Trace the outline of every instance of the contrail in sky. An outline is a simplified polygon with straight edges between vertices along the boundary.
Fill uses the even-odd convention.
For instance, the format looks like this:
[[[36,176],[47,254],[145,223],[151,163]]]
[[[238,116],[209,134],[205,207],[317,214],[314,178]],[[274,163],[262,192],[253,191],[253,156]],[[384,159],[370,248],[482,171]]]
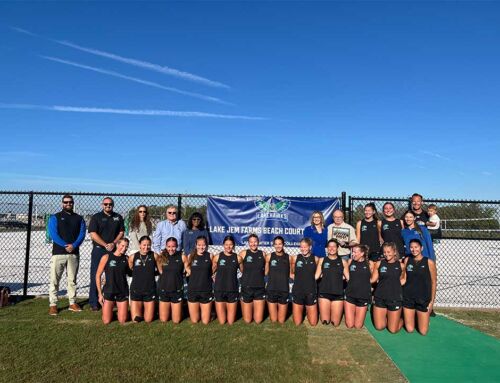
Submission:
[[[10,28],[15,31],[21,33],[26,34],[30,36],[42,38],[58,44],[98,56],[103,57],[134,66],[158,72],[164,74],[213,87],[230,89],[230,86],[220,82],[208,79],[204,77],[184,71],[169,67],[145,61],[118,55],[113,53],[79,45],[69,41],[53,39],[42,36],[21,28],[11,26]]]
[[[55,62],[80,68],[115,77],[119,78],[164,90],[184,95],[201,99],[208,101],[229,105],[231,104],[222,100],[218,98],[197,93],[193,92],[185,91],[177,88],[165,86],[154,82],[122,74],[121,73],[104,69],[86,65],[67,60],[62,59],[54,57],[40,55],[41,58]]]
[[[267,120],[267,118],[261,117],[238,115],[217,114],[204,112],[194,111],[157,110],[153,109],[119,109],[113,108],[91,107],[68,106],[56,105],[50,106],[46,105],[0,103],[0,109],[12,109],[35,110],[80,113],[96,113],[109,114],[130,115],[153,116],[186,117],[209,118],[221,119],[258,120]]]

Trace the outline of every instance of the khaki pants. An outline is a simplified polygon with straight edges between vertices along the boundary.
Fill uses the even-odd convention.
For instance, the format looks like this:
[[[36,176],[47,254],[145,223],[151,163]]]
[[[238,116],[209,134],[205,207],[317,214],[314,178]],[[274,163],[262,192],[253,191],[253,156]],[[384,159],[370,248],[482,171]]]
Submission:
[[[67,293],[70,305],[75,303],[76,291],[76,281],[79,264],[79,256],[74,254],[60,254],[56,255],[52,255],[51,259],[50,270],[49,297],[49,303],[51,307],[57,305],[57,295],[61,278],[65,268],[66,268],[67,278]]]

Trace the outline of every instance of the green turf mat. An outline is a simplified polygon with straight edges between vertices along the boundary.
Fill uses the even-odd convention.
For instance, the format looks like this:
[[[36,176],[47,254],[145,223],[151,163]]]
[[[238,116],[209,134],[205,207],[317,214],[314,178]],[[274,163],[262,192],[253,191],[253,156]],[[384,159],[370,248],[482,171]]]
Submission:
[[[415,332],[411,334],[407,333],[403,330],[397,334],[391,334],[386,331],[376,331],[368,316],[365,324],[369,331],[410,382],[500,382],[500,341],[473,329],[438,315],[437,317],[431,319],[431,325],[427,336],[422,336]]]

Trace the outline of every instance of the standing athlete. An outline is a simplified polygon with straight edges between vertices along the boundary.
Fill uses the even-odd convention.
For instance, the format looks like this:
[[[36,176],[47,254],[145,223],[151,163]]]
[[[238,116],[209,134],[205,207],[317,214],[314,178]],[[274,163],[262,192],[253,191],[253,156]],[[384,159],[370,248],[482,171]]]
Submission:
[[[404,227],[403,221],[395,217],[395,208],[394,204],[390,202],[386,202],[383,206],[383,216],[382,220],[378,221],[379,231],[381,238],[381,243],[390,242],[395,243],[400,260],[403,261],[405,256],[405,252],[404,243],[401,235],[401,231]]]
[[[370,249],[369,260],[372,261],[377,261],[380,257],[380,237],[378,227],[378,220],[376,214],[376,207],[374,203],[369,203],[364,206],[364,213],[365,217],[357,222],[356,226],[356,230],[357,242],[363,245],[365,245]]]

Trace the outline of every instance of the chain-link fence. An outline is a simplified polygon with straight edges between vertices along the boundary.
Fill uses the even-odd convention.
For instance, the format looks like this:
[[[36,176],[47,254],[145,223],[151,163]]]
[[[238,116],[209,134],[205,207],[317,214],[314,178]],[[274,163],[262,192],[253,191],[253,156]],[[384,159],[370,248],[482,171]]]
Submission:
[[[424,206],[433,203],[437,205],[442,227],[443,237],[435,246],[438,269],[438,286],[437,305],[446,306],[489,307],[500,307],[500,201],[470,201],[428,200]],[[14,294],[41,295],[48,293],[49,268],[52,245],[45,229],[49,215],[61,210],[61,196],[66,193],[54,192],[0,192],[0,285],[8,285]],[[103,198],[110,195],[114,201],[114,210],[124,216],[126,231],[138,205],[147,205],[154,226],[159,221],[164,219],[167,205],[175,205],[185,221],[193,212],[198,211],[206,217],[208,195],[70,193],[74,198],[76,212],[83,216],[88,226],[92,215],[100,211]],[[374,202],[380,212],[385,201],[394,203],[398,218],[410,207],[408,198],[377,198],[349,197],[349,204],[344,192],[340,200],[348,221],[353,225],[363,217],[363,206],[369,202]],[[87,296],[90,278],[90,258],[92,243],[88,234],[80,248],[80,266],[78,274],[78,295]],[[210,248],[211,252],[221,251],[221,244],[213,244]],[[298,248],[286,248],[290,254],[298,254]],[[67,283],[63,278],[60,285],[62,294]]]
[[[500,201],[457,201],[440,199],[438,200],[425,200],[423,207],[426,211],[430,204],[437,205],[437,213],[441,220],[441,226],[442,238],[434,241],[434,247],[438,272],[436,306],[500,308]],[[357,221],[364,218],[364,206],[369,203],[374,203],[380,216],[382,216],[384,202],[392,202],[396,210],[395,217],[402,218],[404,212],[411,208],[411,200],[407,198],[387,198],[349,197],[348,207],[350,224],[355,226]]]

